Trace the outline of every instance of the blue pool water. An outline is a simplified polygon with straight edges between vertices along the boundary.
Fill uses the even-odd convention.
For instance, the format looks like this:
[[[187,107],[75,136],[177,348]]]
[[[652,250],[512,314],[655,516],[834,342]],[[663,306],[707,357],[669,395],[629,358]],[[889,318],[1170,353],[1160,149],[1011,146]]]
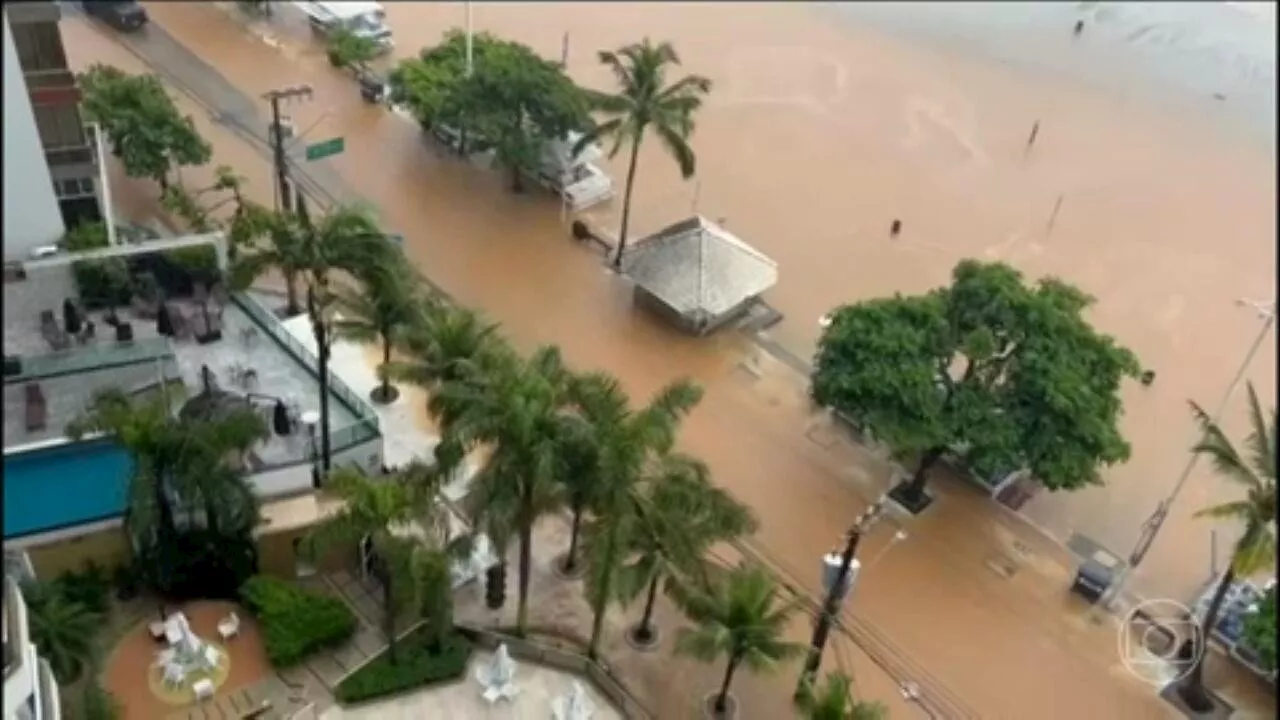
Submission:
[[[69,444],[51,448],[6,455],[4,459],[4,538],[9,539],[39,532],[122,516],[126,507],[128,485],[133,472],[132,461],[124,450],[112,442],[103,440]]]

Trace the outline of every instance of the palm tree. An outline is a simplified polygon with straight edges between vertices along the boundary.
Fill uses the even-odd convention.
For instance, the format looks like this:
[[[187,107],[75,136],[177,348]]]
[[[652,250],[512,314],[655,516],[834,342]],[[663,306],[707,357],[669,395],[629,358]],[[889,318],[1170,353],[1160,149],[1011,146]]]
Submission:
[[[637,411],[630,408],[630,401],[615,378],[603,373],[592,373],[578,377],[571,385],[571,396],[578,415],[588,423],[598,467],[594,472],[597,487],[593,493],[593,511],[596,517],[587,529],[589,573],[585,587],[594,615],[588,655],[596,659],[609,604],[623,599],[615,586],[616,577],[640,518],[636,500],[647,484],[662,476],[663,460],[674,448],[680,422],[699,402],[702,392],[699,387],[685,380],[676,381],[661,390],[647,406]]]
[[[560,448],[561,469],[559,479],[562,484],[571,518],[569,546],[559,567],[566,576],[574,577],[580,568],[579,562],[580,558],[579,547],[584,517],[602,491],[602,479],[598,453],[594,444],[590,425],[583,418],[582,422],[570,423]]]
[[[677,641],[677,651],[708,663],[726,655],[728,659],[724,680],[714,703],[715,712],[722,716],[727,712],[729,690],[736,670],[742,664],[757,672],[771,669],[781,662],[801,654],[804,646],[783,640],[790,619],[797,606],[794,600],[780,603],[779,589],[767,571],[761,567],[742,563],[706,589],[685,586],[677,594],[680,605],[696,627],[683,629]]]
[[[670,154],[677,160],[683,179],[691,178],[696,172],[696,157],[688,142],[694,128],[693,115],[701,106],[712,85],[710,79],[697,75],[688,75],[669,85],[665,84],[668,67],[681,64],[673,47],[667,41],[655,45],[646,37],[642,42],[625,46],[616,51],[601,51],[598,59],[613,72],[620,88],[617,94],[590,92],[589,98],[595,110],[608,118],[589,131],[575,146],[574,155],[601,139],[612,138],[611,158],[616,156],[624,144],[631,146],[618,247],[613,266],[620,269],[628,235],[630,214],[639,149],[646,131],[652,129]]]
[[[372,570],[382,586],[383,614],[383,630],[389,644],[388,654],[392,663],[397,662],[395,625],[400,613],[422,586],[416,572],[423,565],[418,556],[423,549],[423,535],[429,532],[418,523],[422,518],[423,498],[430,493],[415,485],[409,473],[390,478],[370,479],[357,469],[341,468],[332,473],[327,489],[343,501],[342,508],[305,536],[303,549],[314,556],[322,554],[332,547],[353,548],[368,538],[376,555]]]
[[[343,288],[338,291],[334,302],[340,316],[335,316],[332,325],[337,337],[361,343],[381,342],[383,357],[379,370],[382,383],[370,393],[373,401],[379,403],[392,403],[398,396],[398,390],[392,385],[388,370],[397,336],[416,316],[418,309],[415,305],[419,285],[406,264],[397,262],[379,265],[360,271],[357,276],[360,282],[360,288]]]
[[[853,697],[851,678],[843,673],[833,673],[827,676],[825,684],[815,692],[812,688],[806,687],[797,699],[797,705],[804,720],[884,720],[888,715],[887,709],[882,703],[856,701]]]
[[[1220,580],[1202,621],[1203,643],[1207,646],[1227,593],[1238,578],[1245,577],[1273,565],[1276,559],[1276,413],[1274,407],[1268,417],[1263,411],[1254,388],[1248,384],[1251,430],[1246,442],[1247,452],[1242,456],[1218,424],[1197,403],[1191,402],[1193,414],[1202,432],[1202,438],[1191,451],[1208,457],[1219,474],[1242,485],[1247,492],[1244,499],[1210,507],[1198,512],[1197,516],[1232,520],[1244,526],[1243,533],[1235,545],[1231,562]],[[1196,712],[1209,712],[1215,707],[1203,684],[1203,665],[1208,653],[1200,652],[1188,674],[1179,686],[1178,693],[1189,707]]]
[[[270,269],[278,271],[285,282],[286,296],[285,315],[291,318],[304,312],[298,295],[298,283],[308,268],[308,257],[303,236],[294,217],[255,206],[246,206],[243,219],[233,225],[233,246],[237,248],[230,272],[231,286],[238,290],[245,289]],[[263,235],[271,241],[265,246],[256,246],[256,241]],[[249,255],[240,255],[239,248],[252,251]]]
[[[468,501],[475,525],[488,529],[500,553],[505,549],[498,541],[513,534],[519,537],[519,574],[517,632],[522,635],[527,628],[528,592],[532,569],[532,530],[538,519],[562,506],[562,490],[556,481],[559,445],[568,420],[563,412],[569,375],[556,347],[542,347],[526,360],[510,354],[482,369],[472,364],[471,378],[442,384],[428,402],[434,416],[452,418],[446,433],[449,441],[466,448],[483,443],[493,448],[487,463],[475,477]]]
[[[93,639],[103,619],[79,603],[70,601],[54,587],[36,582],[23,584],[22,591],[27,606],[30,638],[39,650],[40,655],[48,661],[53,672],[60,683],[69,683],[78,678],[93,659]]]
[[[295,215],[280,215],[271,226],[272,248],[262,250],[241,259],[233,272],[233,285],[245,287],[269,268],[276,267],[285,275],[305,280],[305,305],[317,347],[319,390],[320,433],[322,470],[327,475],[331,467],[331,451],[328,368],[333,335],[330,314],[335,297],[331,287],[332,272],[344,271],[356,277],[376,266],[400,261],[387,237],[379,231],[372,217],[362,209],[350,206],[335,206],[316,222],[312,222],[303,197],[299,194]],[[282,248],[288,248],[288,257],[281,256]]]
[[[648,587],[642,619],[632,631],[632,637],[638,644],[647,645],[655,639],[651,618],[660,584],[671,573],[681,574],[689,581],[706,583],[705,555],[717,543],[731,540],[754,532],[758,523],[752,512],[723,490],[711,484],[709,470],[704,463],[684,456],[672,455],[663,465],[659,478],[636,501],[636,510],[639,520],[631,545],[632,560],[620,572],[620,594],[625,601],[633,600]]]

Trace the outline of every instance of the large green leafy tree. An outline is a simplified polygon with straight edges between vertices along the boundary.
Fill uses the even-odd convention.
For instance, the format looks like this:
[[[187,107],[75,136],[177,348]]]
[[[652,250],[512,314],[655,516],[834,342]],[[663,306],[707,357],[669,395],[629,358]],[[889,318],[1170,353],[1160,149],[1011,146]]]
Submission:
[[[333,327],[337,337],[364,343],[381,342],[383,360],[378,369],[382,384],[372,391],[372,400],[381,403],[391,403],[398,397],[398,391],[391,383],[391,377],[388,371],[397,337],[416,317],[419,311],[419,282],[405,262],[387,262],[357,271],[358,286],[342,288],[337,291]]]
[[[587,526],[588,568],[585,589],[594,615],[588,654],[595,659],[602,636],[605,616],[610,605],[629,598],[618,585],[618,577],[643,520],[654,518],[644,514],[642,496],[652,484],[667,480],[680,424],[701,399],[702,389],[688,381],[677,381],[661,389],[645,407],[635,410],[615,378],[603,373],[591,373],[575,378],[570,389],[577,419],[587,421],[594,460],[592,502],[593,521]]]
[[[911,482],[894,489],[894,498],[916,511],[930,502],[924,492],[928,471],[947,451],[961,451],[974,469],[982,474],[1025,468],[1050,490],[1073,489],[1100,482],[1099,467],[1127,460],[1130,448],[1119,431],[1121,381],[1140,372],[1136,357],[1112,338],[1093,329],[1083,315],[1093,300],[1071,285],[1050,277],[1028,286],[1018,271],[1004,264],[964,260],[954,268],[951,285],[921,295],[874,299],[836,309],[820,341],[812,383],[814,400],[848,417],[901,455],[920,457]]]
[[[212,414],[183,418],[175,417],[168,402],[172,387],[151,399],[136,399],[116,388],[96,393],[85,414],[68,425],[67,432],[74,440],[98,431],[110,435],[127,451],[133,463],[134,475],[130,484],[126,523],[144,561],[149,583],[164,595],[195,596],[205,593],[233,595],[240,583],[256,570],[256,549],[251,535],[259,517],[256,500],[244,477],[244,465],[235,461],[268,434],[262,417],[249,407],[220,407]]]
[[[272,239],[272,246],[241,257],[232,271],[233,286],[244,287],[274,267],[305,282],[305,305],[317,347],[318,364],[321,459],[323,471],[327,475],[331,468],[331,448],[329,386],[329,362],[333,343],[332,311],[337,296],[331,280],[336,273],[343,272],[355,277],[370,274],[372,268],[403,261],[366,210],[352,206],[336,206],[315,221],[311,219],[303,198],[299,195],[296,215],[277,215],[268,234]]]
[[[888,716],[887,708],[881,703],[859,701],[854,699],[853,684],[850,677],[842,673],[831,673],[826,678],[826,682],[817,688],[804,688],[796,700],[797,707],[803,720],[885,720]]]
[[[614,261],[615,268],[620,268],[628,237],[630,214],[640,146],[647,132],[652,131],[679,166],[682,177],[688,179],[696,173],[696,157],[689,143],[694,127],[694,116],[712,87],[710,79],[697,75],[688,75],[668,84],[668,72],[681,63],[676,52],[668,42],[654,44],[646,37],[642,42],[625,46],[615,51],[599,52],[599,61],[608,67],[617,81],[617,93],[589,92],[589,101],[595,113],[605,118],[577,143],[573,153],[579,153],[590,144],[603,140],[613,140],[609,156],[615,157],[624,145],[630,152],[618,246]]]
[[[1242,526],[1243,531],[1233,550],[1232,560],[1219,582],[1201,623],[1204,628],[1215,628],[1227,593],[1237,580],[1274,565],[1276,558],[1277,497],[1276,492],[1276,415],[1274,407],[1269,414],[1264,412],[1251,383],[1248,388],[1250,428],[1243,453],[1237,449],[1217,423],[1196,402],[1191,404],[1195,418],[1202,432],[1202,438],[1192,450],[1210,459],[1217,473],[1240,485],[1246,492],[1245,498],[1204,509],[1196,515],[1235,522]],[[1203,668],[1208,652],[1200,652],[1189,672],[1179,685],[1178,692],[1189,707],[1197,712],[1208,712],[1215,707],[1204,686]]]
[[[131,75],[109,65],[95,64],[78,77],[83,94],[81,106],[90,120],[99,123],[111,144],[112,152],[120,160],[128,176],[154,179],[161,186],[162,196],[168,191],[173,170],[181,166],[198,166],[210,162],[212,147],[197,131],[191,118],[182,115],[156,75]]]
[[[687,586],[677,594],[680,605],[694,626],[682,629],[677,641],[677,651],[705,662],[711,662],[721,657],[727,658],[725,675],[713,707],[718,714],[726,713],[730,688],[736,670],[744,664],[755,672],[769,671],[783,661],[800,655],[805,647],[785,640],[787,627],[797,607],[796,603],[783,598],[777,585],[765,569],[743,563],[706,587]]]
[[[561,508],[564,497],[556,476],[560,466],[559,443],[565,433],[568,372],[556,347],[542,347],[526,360],[511,353],[477,371],[475,376],[456,382],[442,384],[430,400],[430,409],[436,417],[450,417],[445,442],[466,448],[482,444],[492,448],[488,460],[474,478],[468,502],[474,525],[486,530],[501,555],[505,553],[504,540],[514,535],[519,541],[517,632],[523,634],[527,628],[529,584],[532,572],[533,528],[538,519]]]
[[[442,44],[422,51],[417,58],[405,59],[390,76],[391,99],[408,107],[425,127],[447,126],[463,133],[458,150],[463,153],[493,150],[498,163],[510,170],[513,190],[521,191],[524,177],[537,172],[546,141],[563,138],[571,131],[584,131],[590,123],[585,96],[558,64],[544,59],[526,45],[482,33],[473,36],[473,71],[467,76],[465,65],[465,33],[450,31]]]

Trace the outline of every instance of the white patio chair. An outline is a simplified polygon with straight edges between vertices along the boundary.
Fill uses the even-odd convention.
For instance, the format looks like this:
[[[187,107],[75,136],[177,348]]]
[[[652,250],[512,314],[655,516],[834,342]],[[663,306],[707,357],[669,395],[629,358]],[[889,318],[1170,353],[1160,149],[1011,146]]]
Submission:
[[[205,679],[201,679],[193,684],[192,688],[197,702],[211,698],[214,693],[214,686],[211,680]]]
[[[240,619],[236,613],[232,612],[225,618],[219,621],[217,625],[217,629],[220,636],[224,642],[229,640],[233,637],[237,636],[240,625]]]
[[[220,655],[216,648],[206,645],[203,652],[205,660],[210,667],[217,667],[220,659]]]

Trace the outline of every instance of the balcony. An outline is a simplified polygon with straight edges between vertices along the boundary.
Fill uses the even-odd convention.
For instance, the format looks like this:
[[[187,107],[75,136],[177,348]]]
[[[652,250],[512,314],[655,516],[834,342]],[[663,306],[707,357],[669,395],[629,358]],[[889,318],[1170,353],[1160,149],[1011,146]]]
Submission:
[[[91,146],[79,146],[45,149],[46,162],[51,168],[73,165],[83,165],[94,164],[95,154]]]

